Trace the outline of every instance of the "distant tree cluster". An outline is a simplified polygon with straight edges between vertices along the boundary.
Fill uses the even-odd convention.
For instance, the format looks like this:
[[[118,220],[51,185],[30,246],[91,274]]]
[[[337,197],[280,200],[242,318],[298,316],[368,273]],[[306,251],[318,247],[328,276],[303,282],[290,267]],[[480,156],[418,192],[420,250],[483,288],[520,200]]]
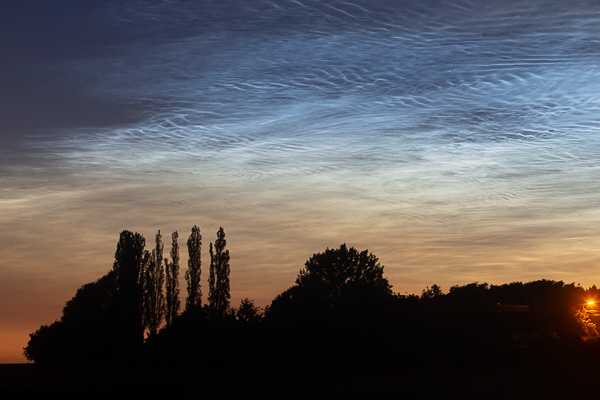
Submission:
[[[121,232],[112,269],[103,277],[80,288],[74,297],[66,303],[61,319],[34,332],[24,352],[27,359],[41,363],[64,363],[132,361],[224,370],[257,368],[329,370],[336,369],[392,370],[406,368],[498,362],[527,357],[535,360],[542,355],[572,352],[577,345],[586,346],[581,352],[600,355],[599,331],[596,324],[600,314],[590,300],[600,300],[600,292],[595,286],[586,290],[574,284],[545,280],[524,283],[516,282],[499,286],[477,283],[451,287],[446,294],[437,283],[424,289],[420,295],[401,295],[393,292],[378,258],[367,250],[360,251],[346,245],[313,254],[299,272],[295,284],[281,293],[263,310],[245,297],[236,310],[230,306],[230,258],[224,231],[221,227],[214,243],[209,243],[208,301],[202,305],[201,276],[201,256],[202,236],[198,227],[193,226],[188,241],[187,295],[184,313],[179,313],[179,248],[177,231],[172,234],[170,259],[163,258],[164,247],[160,230],[155,236],[152,251],[145,250],[145,240],[142,235],[128,231]]]
[[[32,334],[24,353],[28,360],[39,362],[66,362],[83,359],[101,360],[107,358],[120,357],[126,359],[139,356],[144,340],[144,331],[148,338],[155,337],[165,322],[165,327],[171,326],[178,317],[180,308],[179,289],[179,256],[178,233],[173,231],[170,258],[163,258],[164,246],[160,229],[155,236],[154,247],[151,251],[145,250],[145,238],[140,234],[125,230],[120,233],[112,271],[95,282],[84,285],[64,307],[62,317],[49,326],[45,325]],[[224,229],[219,228],[215,245],[215,255],[211,245],[211,276],[216,270],[218,286],[211,286],[210,308],[220,311],[217,315],[226,315],[229,309],[229,251],[224,249],[226,245]],[[201,309],[201,252],[202,238],[199,227],[194,226],[188,239],[188,268],[185,275],[187,287],[186,311]]]

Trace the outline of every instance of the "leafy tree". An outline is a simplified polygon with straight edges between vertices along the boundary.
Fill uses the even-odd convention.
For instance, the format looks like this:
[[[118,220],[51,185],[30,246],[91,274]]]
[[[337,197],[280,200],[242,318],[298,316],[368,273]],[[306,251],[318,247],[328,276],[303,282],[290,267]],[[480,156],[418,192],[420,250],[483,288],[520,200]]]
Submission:
[[[396,299],[392,292],[390,283],[383,275],[383,267],[377,257],[365,250],[361,252],[352,247],[348,248],[344,243],[337,249],[327,249],[323,252],[314,254],[300,271],[294,285],[283,292],[274,299],[265,314],[267,321],[294,325],[294,329],[313,329],[316,336],[322,325],[338,324],[341,331],[345,331],[344,322],[354,321],[364,329],[368,326],[372,326],[369,321],[377,318],[388,319]]]
[[[584,335],[585,340],[597,340],[600,336],[597,326],[591,320],[589,311],[584,307],[577,310],[575,314],[575,317],[578,323],[579,324]]]
[[[443,292],[440,286],[436,284],[433,284],[431,288],[427,287],[422,292],[421,299],[431,299],[443,295]]]
[[[54,363],[69,362],[96,362],[131,358],[137,355],[143,340],[143,332],[144,328],[142,319],[144,263],[148,257],[144,250],[145,240],[142,235],[125,230],[120,233],[112,270],[97,281],[83,285],[65,305],[61,319],[48,326],[45,325],[32,334],[24,353],[29,360]]]
[[[172,240],[172,246],[170,254],[171,258],[170,262],[165,259],[166,275],[166,323],[167,326],[171,326],[179,311],[180,306],[179,293],[179,257],[178,232],[176,231],[171,234]]]
[[[115,284],[115,271],[110,272],[94,282],[88,283],[79,288],[73,298],[65,303],[61,318],[50,325],[43,325],[38,330],[31,334],[28,344],[24,349],[24,354],[27,359],[39,363],[54,363],[92,361],[96,362],[114,356],[113,351],[118,344],[114,340],[115,325],[114,315],[115,309],[112,304]]]
[[[585,291],[585,300],[588,301],[600,301],[600,290],[595,286],[597,285],[594,285],[590,287]]]
[[[230,258],[229,254],[229,250],[225,250],[226,242],[224,230],[221,226],[217,233],[217,239],[214,245],[210,243],[209,249],[211,261],[209,276],[209,306],[214,313],[219,316],[224,316],[229,308],[230,294],[230,285],[229,281],[230,267],[229,262]]]
[[[244,323],[254,323],[260,321],[262,317],[262,311],[260,307],[255,306],[254,301],[247,298],[241,300],[239,308],[237,309],[236,316],[238,320]]]
[[[56,321],[49,325],[43,325],[34,332],[29,335],[30,339],[27,345],[23,350],[23,354],[27,360],[42,364],[48,363],[59,364],[71,361],[71,356],[73,353],[66,342],[66,333],[65,324],[60,321]]]
[[[155,237],[155,247],[152,251],[145,268],[144,293],[144,322],[149,331],[150,336],[156,335],[161,324],[165,310],[165,300],[163,288],[165,277],[164,267],[162,263],[164,246],[162,240],[162,236],[159,230]]]
[[[339,249],[327,249],[322,253],[315,254],[305,263],[305,267],[300,271],[296,281],[296,285],[318,291],[325,295],[330,304],[335,304],[339,298],[343,295],[368,291],[373,291],[385,294],[392,294],[391,287],[387,279],[383,277],[383,267],[376,256],[366,250],[359,252],[353,247],[348,248],[346,244],[342,244]]]
[[[185,278],[187,282],[187,288],[188,296],[186,302],[186,311],[201,306],[201,287],[200,283],[201,271],[201,251],[202,237],[199,229],[195,224],[187,241],[189,259],[188,257],[188,270],[186,271]]]

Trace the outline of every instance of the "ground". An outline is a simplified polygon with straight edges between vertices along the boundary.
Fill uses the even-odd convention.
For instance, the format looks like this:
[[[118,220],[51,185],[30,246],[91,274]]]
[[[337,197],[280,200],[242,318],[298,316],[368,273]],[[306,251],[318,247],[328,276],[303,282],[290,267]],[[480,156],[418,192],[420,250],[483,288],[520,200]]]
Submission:
[[[167,396],[180,399],[231,399],[257,397],[261,399],[348,398],[506,398],[527,399],[592,398],[599,397],[595,382],[600,372],[600,365],[586,366],[563,362],[555,364],[541,364],[517,365],[511,368],[500,367],[421,370],[416,372],[403,372],[372,374],[261,373],[257,371],[221,375],[190,372],[154,373],[135,371],[81,368],[74,372],[57,369],[45,370],[34,364],[0,364],[0,390],[10,396],[2,398],[21,398],[42,395],[46,398],[65,398],[71,395],[83,398],[146,398]]]

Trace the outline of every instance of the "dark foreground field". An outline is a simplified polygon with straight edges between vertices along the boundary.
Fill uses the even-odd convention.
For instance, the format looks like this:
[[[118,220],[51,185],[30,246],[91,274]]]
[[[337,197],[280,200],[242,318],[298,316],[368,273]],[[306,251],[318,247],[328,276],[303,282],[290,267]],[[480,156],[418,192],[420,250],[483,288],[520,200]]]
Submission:
[[[371,374],[351,373],[342,374],[290,373],[262,373],[258,371],[218,375],[189,372],[151,372],[139,370],[81,368],[76,370],[45,369],[33,364],[10,364],[0,365],[0,388],[4,398],[63,398],[67,397],[90,398],[154,398],[161,397],[183,399],[243,399],[247,398],[300,399],[329,398],[388,398],[392,399],[431,398],[490,398],[537,399],[600,398],[600,391],[597,384],[600,373],[600,364],[583,365],[574,360],[567,362],[563,361],[555,363],[530,363],[510,367],[460,368],[453,369],[441,368],[429,370]]]

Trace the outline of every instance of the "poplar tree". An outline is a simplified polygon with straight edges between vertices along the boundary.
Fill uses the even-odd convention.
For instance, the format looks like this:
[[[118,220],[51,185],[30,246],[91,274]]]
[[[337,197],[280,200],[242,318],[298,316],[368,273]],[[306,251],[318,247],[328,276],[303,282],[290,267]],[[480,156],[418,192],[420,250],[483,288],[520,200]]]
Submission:
[[[146,269],[144,284],[144,322],[149,331],[150,336],[156,335],[161,325],[165,310],[165,299],[163,289],[165,274],[163,263],[163,255],[164,245],[162,241],[162,236],[159,230],[155,237],[155,249],[152,250]]]
[[[224,230],[221,226],[217,233],[217,238],[214,245],[210,242],[209,250],[211,260],[209,282],[209,302],[211,310],[218,316],[224,316],[229,307],[230,301],[230,285],[229,281],[230,267],[229,262],[230,258],[229,254],[229,250],[225,250],[226,242]]]
[[[200,283],[201,271],[201,251],[202,237],[200,233],[200,230],[195,224],[187,241],[188,253],[188,270],[186,271],[185,278],[187,282],[187,291],[186,310],[190,310],[201,306],[201,287]]]
[[[170,254],[171,258],[170,262],[165,258],[166,278],[166,325],[171,326],[179,311],[180,306],[179,291],[179,255],[178,234],[177,230],[171,234],[172,240],[172,245]]]
[[[213,245],[210,241],[209,248],[210,259],[209,276],[208,282],[209,286],[208,301],[210,310],[214,312],[216,309],[216,300],[217,296],[216,291],[216,272],[215,258],[213,250]]]
[[[123,348],[123,352],[132,352],[135,346],[142,343],[144,327],[143,320],[143,299],[145,239],[141,234],[125,230],[120,233],[113,266],[115,278],[114,304],[116,312],[114,324],[120,328],[114,333]]]

